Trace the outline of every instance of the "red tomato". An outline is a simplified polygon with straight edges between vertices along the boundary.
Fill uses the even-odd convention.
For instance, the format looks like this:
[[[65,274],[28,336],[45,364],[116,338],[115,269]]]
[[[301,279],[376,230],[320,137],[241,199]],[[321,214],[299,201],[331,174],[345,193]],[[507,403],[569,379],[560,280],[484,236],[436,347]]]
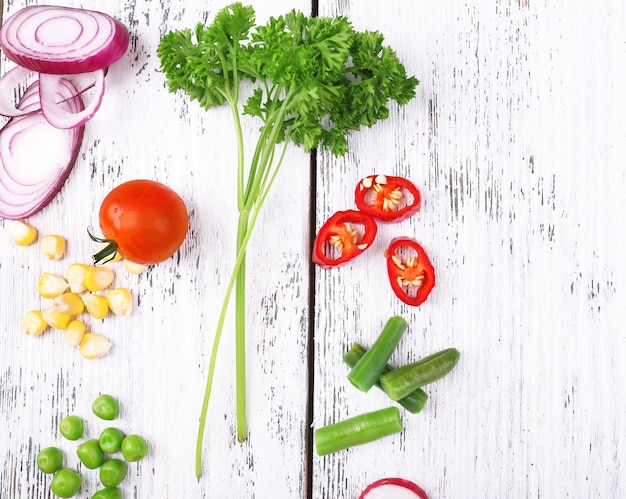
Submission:
[[[100,208],[99,217],[100,227],[106,239],[114,241],[118,252],[123,258],[135,263],[147,265],[161,262],[172,256],[181,246],[186,236],[188,228],[188,213],[183,200],[174,190],[156,181],[139,179],[126,182],[113,189],[104,199]]]

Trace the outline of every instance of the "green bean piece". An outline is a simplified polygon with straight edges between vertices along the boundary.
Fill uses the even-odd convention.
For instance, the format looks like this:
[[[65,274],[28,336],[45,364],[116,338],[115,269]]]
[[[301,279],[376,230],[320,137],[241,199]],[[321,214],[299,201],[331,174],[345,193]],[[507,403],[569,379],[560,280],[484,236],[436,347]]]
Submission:
[[[62,450],[56,447],[47,447],[39,451],[36,459],[38,468],[45,474],[50,474],[54,473],[60,469],[62,465],[64,456]]]
[[[123,481],[126,476],[128,467],[127,463],[120,459],[115,458],[105,461],[100,468],[100,481],[104,487],[113,488],[111,487],[116,487]]]
[[[148,445],[144,438],[138,435],[129,435],[122,440],[121,449],[124,459],[128,462],[136,462],[144,458],[148,453]]]
[[[317,429],[315,435],[317,454],[321,456],[359,445],[371,442],[392,434],[398,433],[403,430],[403,425],[398,407],[390,407],[383,409],[366,413]]]
[[[122,499],[122,493],[120,489],[116,487],[107,487],[100,490],[95,493],[92,497],[92,499]]]
[[[122,442],[125,437],[124,433],[120,429],[113,427],[108,427],[103,430],[99,438],[99,444],[102,451],[108,454],[113,454],[119,451],[121,447]]]
[[[84,424],[82,419],[78,416],[74,415],[70,415],[63,418],[59,425],[59,430],[62,435],[69,440],[75,441],[81,438],[84,432]]]
[[[117,400],[110,395],[106,394],[102,394],[93,402],[92,406],[92,410],[95,415],[102,419],[107,420],[113,420],[117,418],[120,412],[120,408]]]
[[[422,411],[428,399],[428,394],[420,388],[418,388],[404,397],[398,400],[397,403],[399,404],[412,414],[416,414]],[[349,367],[353,367],[363,355],[367,349],[358,343],[354,343],[349,351],[344,356],[344,361]],[[393,367],[387,363],[382,374],[392,371]],[[382,386],[378,380],[375,385],[378,388],[382,390]]]
[[[405,319],[399,316],[394,316],[389,319],[373,345],[367,350],[348,375],[348,380],[358,389],[364,392],[369,391],[378,381],[386,366],[389,359],[395,350],[407,327],[407,323]]]
[[[57,496],[64,499],[71,498],[77,494],[82,484],[82,478],[76,471],[64,468],[55,473],[50,484],[51,491]]]
[[[86,468],[91,469],[95,469],[101,466],[104,461],[104,453],[99,444],[99,440],[95,439],[90,439],[80,444],[77,448],[77,456]]]
[[[381,376],[380,381],[382,388],[392,400],[396,401],[406,396],[413,391],[421,387],[440,379],[449,373],[455,366],[459,360],[460,354],[455,348],[448,348],[409,364],[397,368]]]

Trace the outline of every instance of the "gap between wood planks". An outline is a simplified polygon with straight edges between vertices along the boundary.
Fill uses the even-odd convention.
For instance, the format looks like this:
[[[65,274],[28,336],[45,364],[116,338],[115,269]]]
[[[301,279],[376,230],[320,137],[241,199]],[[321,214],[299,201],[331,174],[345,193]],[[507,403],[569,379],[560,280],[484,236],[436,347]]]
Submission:
[[[314,415],[314,391],[315,386],[314,371],[315,349],[314,337],[315,325],[315,266],[310,262],[309,269],[309,304],[308,327],[307,349],[308,393],[306,413],[306,436],[305,449],[306,453],[305,468],[305,499],[313,499],[313,463],[314,441],[313,419]],[[309,219],[310,223],[309,240],[309,248],[312,248],[316,233],[316,221],[317,205],[316,201],[317,185],[317,172],[318,158],[317,151],[313,150],[310,155],[310,193],[311,197]],[[311,17],[317,17],[319,13],[319,0],[311,0]]]

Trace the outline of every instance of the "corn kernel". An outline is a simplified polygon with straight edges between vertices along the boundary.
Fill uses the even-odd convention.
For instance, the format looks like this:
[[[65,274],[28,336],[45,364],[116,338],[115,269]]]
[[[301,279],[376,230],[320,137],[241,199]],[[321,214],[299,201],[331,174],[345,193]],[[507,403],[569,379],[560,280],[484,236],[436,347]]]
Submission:
[[[101,319],[105,318],[109,311],[109,306],[106,297],[92,293],[88,293],[84,295],[83,294],[82,298],[86,311],[93,317],[97,319]]]
[[[40,248],[42,252],[48,259],[56,261],[59,260],[64,256],[66,248],[66,240],[62,236],[56,235],[46,235],[41,238],[40,243]]]
[[[73,316],[81,314],[84,310],[85,306],[81,298],[77,293],[67,292],[53,299],[52,305],[55,310],[66,313]]]
[[[100,291],[105,289],[113,283],[114,277],[114,272],[110,267],[102,266],[88,266],[85,270],[84,283],[87,289],[91,291]]]
[[[22,321],[22,329],[27,335],[32,336],[38,336],[42,334],[48,326],[47,322],[44,319],[42,312],[37,310],[33,310],[26,313]]]
[[[63,277],[56,274],[46,272],[41,275],[38,281],[38,290],[40,295],[45,298],[54,298],[64,293],[68,288],[69,284]]]
[[[86,326],[84,322],[78,319],[73,319],[68,325],[64,332],[64,338],[69,346],[75,347],[79,345],[84,335],[86,330]]]
[[[124,261],[123,259],[123,264],[126,270],[130,273],[135,275],[139,275],[147,270],[148,266],[146,265],[135,263],[125,259]]]
[[[112,343],[105,337],[99,334],[91,332],[85,332],[79,345],[79,349],[83,357],[87,359],[96,359],[102,357],[110,350]]]
[[[106,296],[110,310],[116,315],[126,316],[132,311],[133,305],[133,299],[130,291],[126,288],[115,288],[109,292]]]
[[[65,329],[68,325],[72,319],[72,315],[62,312],[60,312],[51,307],[43,310],[42,315],[46,323],[51,327],[58,329]]]
[[[16,243],[21,246],[26,246],[31,244],[37,239],[37,229],[23,220],[14,220],[9,223],[8,227],[9,235],[14,241]]]
[[[88,267],[88,265],[80,263],[72,263],[67,269],[66,274],[66,278],[69,284],[70,291],[74,293],[82,293],[87,289],[84,284],[85,272]]]

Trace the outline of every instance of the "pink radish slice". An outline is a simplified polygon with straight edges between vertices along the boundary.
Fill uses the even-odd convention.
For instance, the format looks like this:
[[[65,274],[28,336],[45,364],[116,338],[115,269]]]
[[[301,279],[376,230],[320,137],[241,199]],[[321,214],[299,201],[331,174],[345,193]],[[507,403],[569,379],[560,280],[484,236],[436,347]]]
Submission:
[[[84,126],[67,129],[60,129],[52,126],[39,110],[29,114],[13,118],[0,130],[0,217],[7,219],[21,219],[35,214],[49,203],[61,188],[74,166],[82,140]],[[84,106],[74,85],[68,80],[62,80],[57,88],[57,100],[63,108],[69,112],[80,112]],[[35,82],[26,90],[18,107],[23,110],[37,109],[39,97],[39,83]]]
[[[371,484],[364,490],[359,499],[428,499],[427,495],[421,488],[411,481],[401,478],[383,478]]]
[[[24,8],[6,19],[0,30],[0,43],[7,57],[19,65],[39,73],[58,74],[68,74],[87,73],[106,68],[124,55],[129,45],[129,34],[127,28],[120,22],[104,13],[83,9],[45,5],[32,5]]]

